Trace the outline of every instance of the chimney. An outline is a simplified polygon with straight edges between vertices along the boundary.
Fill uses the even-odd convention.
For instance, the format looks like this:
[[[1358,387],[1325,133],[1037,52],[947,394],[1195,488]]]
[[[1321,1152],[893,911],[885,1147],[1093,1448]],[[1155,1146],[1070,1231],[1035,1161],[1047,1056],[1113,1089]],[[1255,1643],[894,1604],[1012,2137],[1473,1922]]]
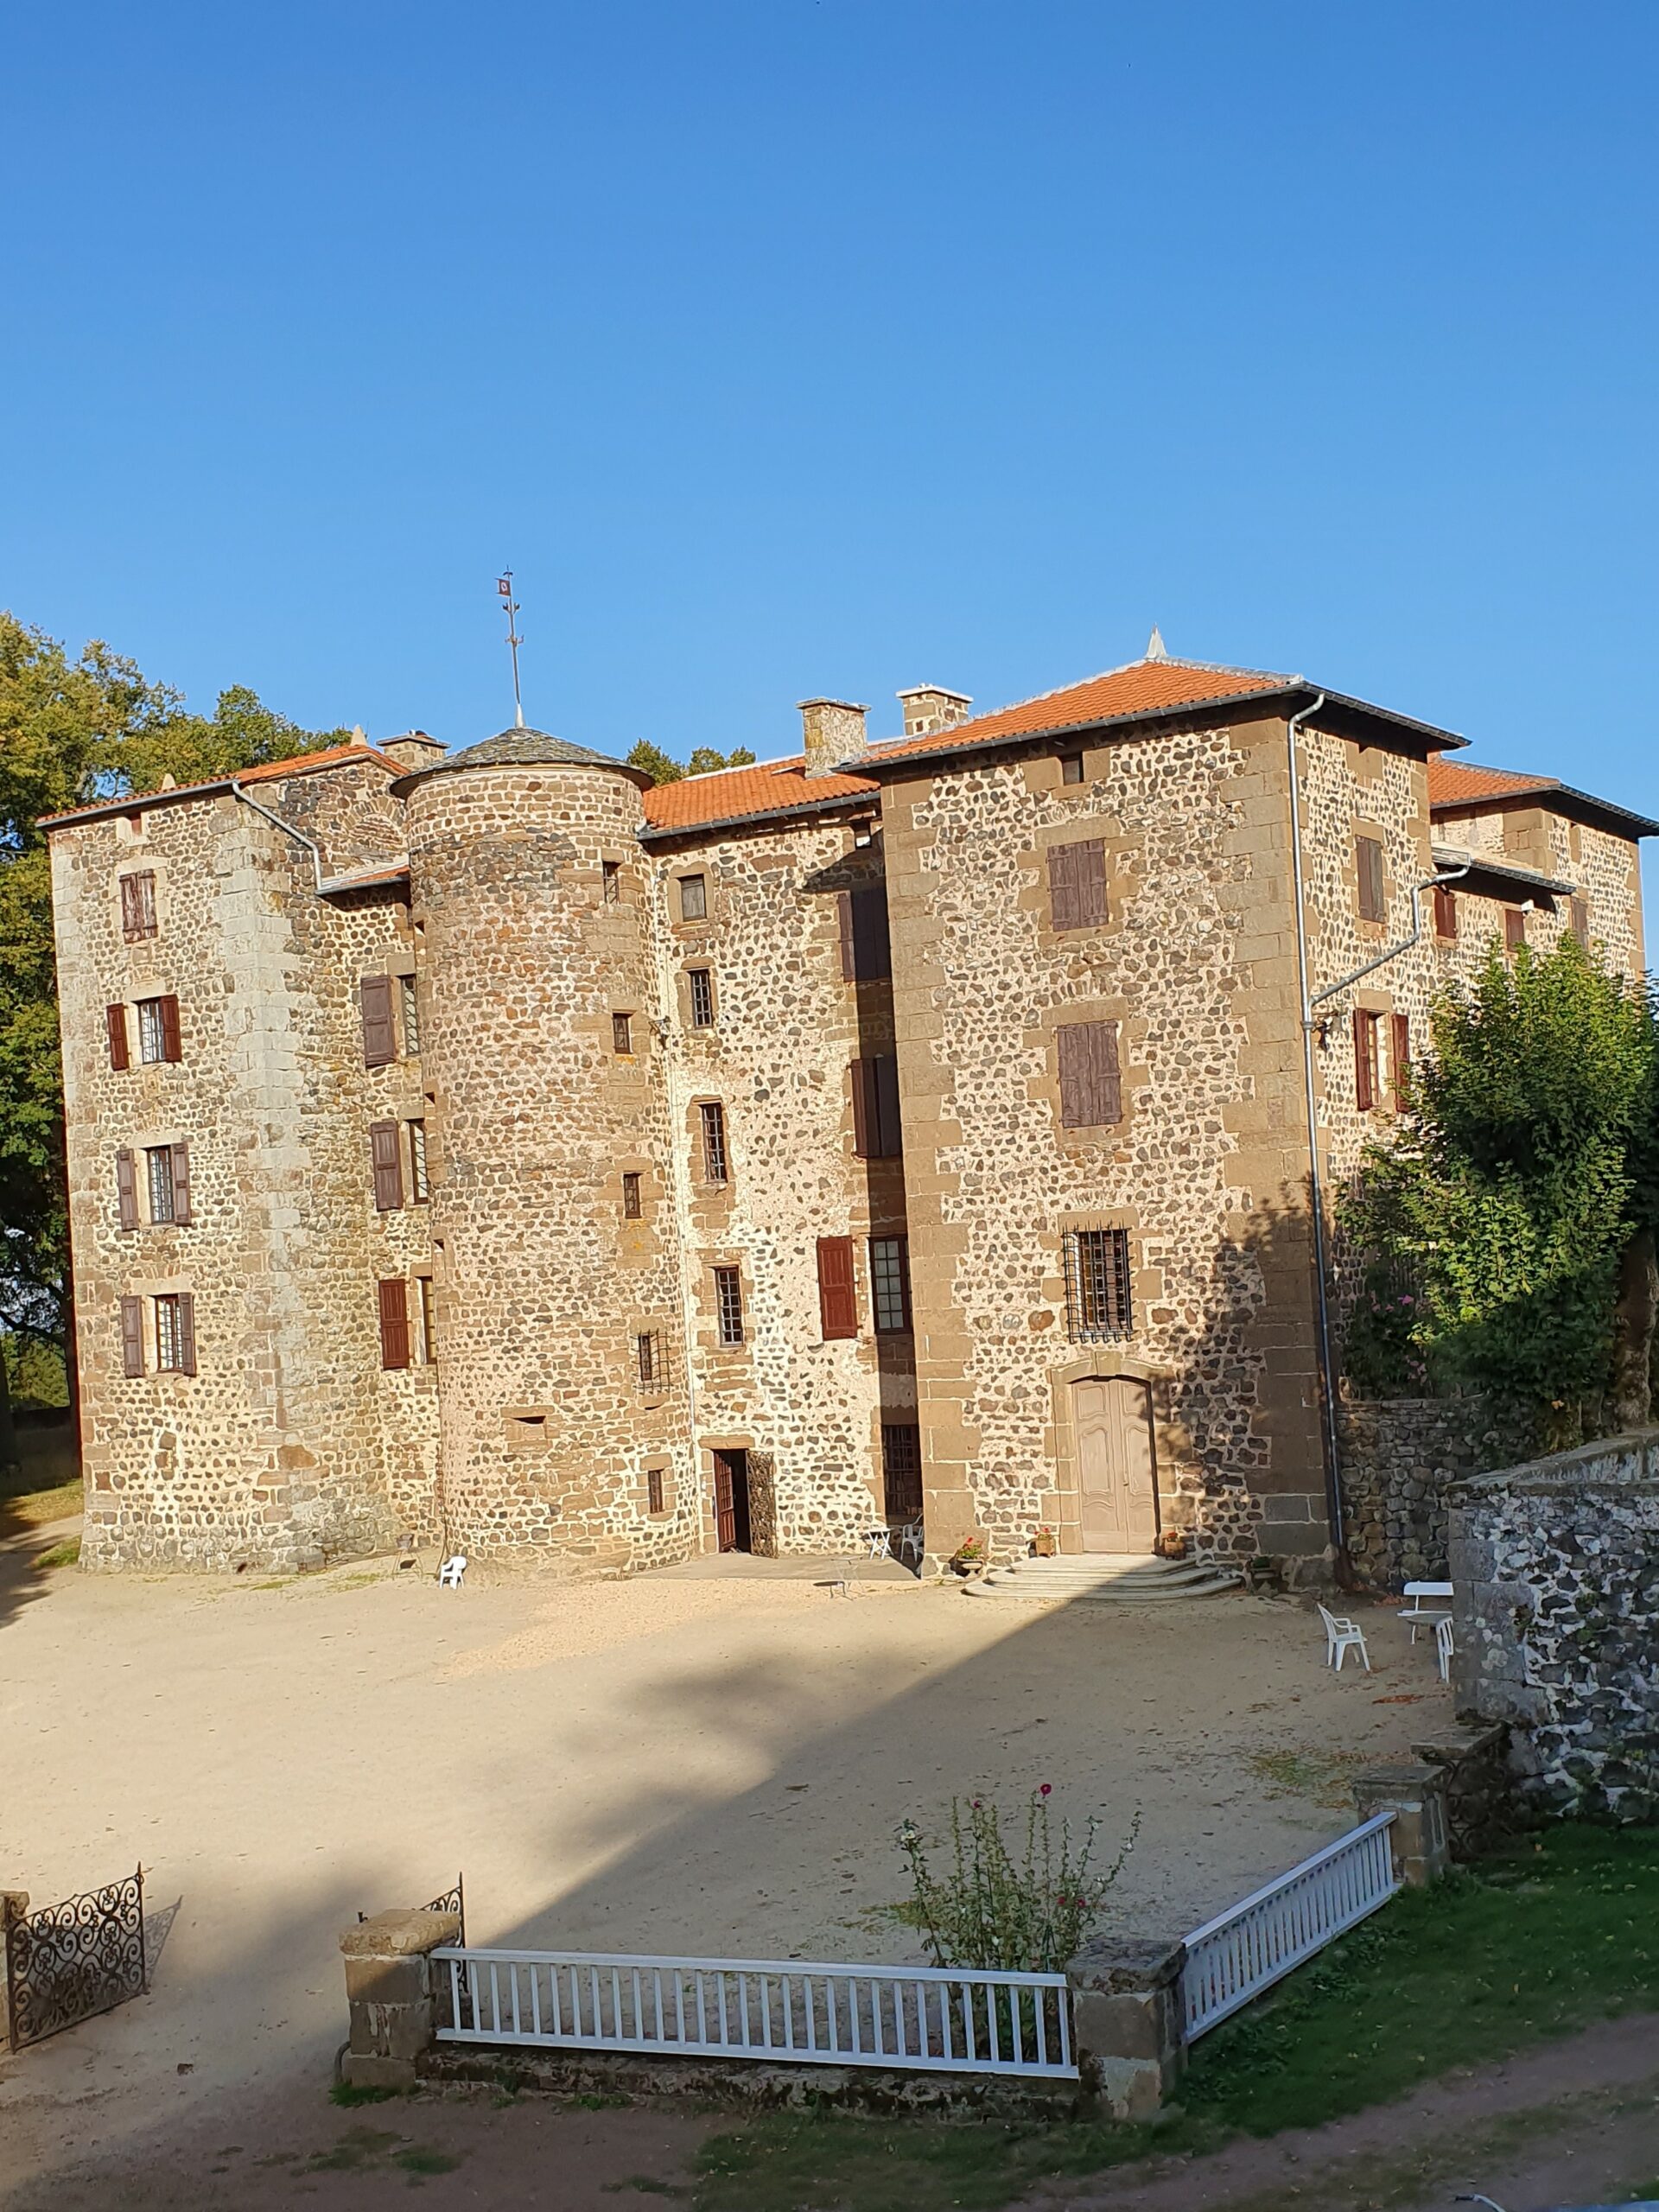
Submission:
[[[937,685],[925,685],[900,691],[898,695],[903,711],[904,735],[915,738],[937,731],[966,719],[972,698]]]
[[[827,698],[815,698],[798,702],[804,726],[804,774],[809,779],[831,774],[842,764],[861,759],[868,750],[865,706]]]
[[[442,758],[447,749],[443,744],[422,731],[416,730],[382,741],[375,749],[396,760],[404,773],[415,773],[435,766]]]

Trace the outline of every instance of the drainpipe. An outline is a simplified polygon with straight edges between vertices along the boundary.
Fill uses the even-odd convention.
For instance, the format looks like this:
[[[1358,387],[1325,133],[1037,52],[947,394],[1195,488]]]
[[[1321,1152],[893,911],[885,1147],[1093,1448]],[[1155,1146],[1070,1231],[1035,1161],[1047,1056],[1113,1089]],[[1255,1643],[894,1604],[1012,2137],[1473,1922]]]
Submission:
[[[310,854],[313,863],[316,892],[321,893],[325,883],[320,848],[312,838],[278,815],[253,798],[233,776],[229,780],[229,789],[234,797],[264,819],[303,845]]]

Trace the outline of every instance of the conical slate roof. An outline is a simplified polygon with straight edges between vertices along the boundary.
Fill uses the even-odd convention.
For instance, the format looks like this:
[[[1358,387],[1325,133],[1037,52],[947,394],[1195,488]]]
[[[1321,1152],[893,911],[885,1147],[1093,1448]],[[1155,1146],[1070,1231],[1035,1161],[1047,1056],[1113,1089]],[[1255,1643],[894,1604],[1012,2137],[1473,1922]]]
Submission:
[[[596,767],[621,773],[645,788],[652,783],[650,776],[614,758],[537,728],[521,726],[510,728],[437,761],[435,765],[397,779],[392,788],[402,797],[415,782],[468,768],[480,766],[549,765]]]

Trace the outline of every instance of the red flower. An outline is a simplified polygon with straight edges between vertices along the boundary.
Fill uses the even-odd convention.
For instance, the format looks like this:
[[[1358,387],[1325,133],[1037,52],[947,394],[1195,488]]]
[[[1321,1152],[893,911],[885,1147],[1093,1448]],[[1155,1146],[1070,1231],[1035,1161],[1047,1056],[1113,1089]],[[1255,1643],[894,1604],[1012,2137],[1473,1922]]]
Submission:
[[[1039,1795],[1046,1798],[1052,1792],[1052,1785],[1046,1783],[1039,1787]]]

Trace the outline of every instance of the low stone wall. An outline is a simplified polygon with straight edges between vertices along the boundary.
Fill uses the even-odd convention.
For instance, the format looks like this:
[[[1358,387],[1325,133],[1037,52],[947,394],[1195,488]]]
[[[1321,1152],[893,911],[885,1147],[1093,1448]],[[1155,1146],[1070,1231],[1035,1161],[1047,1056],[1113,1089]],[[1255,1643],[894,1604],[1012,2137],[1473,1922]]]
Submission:
[[[1349,1555],[1363,1583],[1396,1591],[1408,1579],[1445,1579],[1448,1535],[1446,1491],[1453,1482],[1507,1463],[1526,1447],[1515,1419],[1505,1416],[1484,1397],[1343,1402],[1336,1410]]]
[[[1455,1586],[1453,1682],[1459,1709],[1511,1726],[1511,1759],[1524,1797],[1542,1810],[1609,1814],[1624,1820],[1659,1821],[1659,1440],[1653,1427],[1462,1482],[1452,1495],[1449,1569]]]

